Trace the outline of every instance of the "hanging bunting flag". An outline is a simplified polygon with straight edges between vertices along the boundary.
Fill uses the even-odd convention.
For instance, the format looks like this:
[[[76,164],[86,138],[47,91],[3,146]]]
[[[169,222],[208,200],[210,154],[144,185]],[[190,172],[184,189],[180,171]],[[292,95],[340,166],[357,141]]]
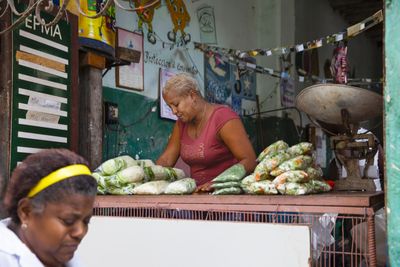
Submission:
[[[266,56],[270,56],[274,54],[280,55],[284,55],[290,52],[294,52],[298,53],[307,50],[315,49],[323,46],[324,40],[326,44],[334,44],[341,41],[345,41],[376,25],[383,21],[383,16],[382,9],[370,17],[358,23],[347,28],[345,32],[341,32],[329,35],[325,37],[319,38],[315,40],[291,46],[283,47],[278,47],[270,49],[255,49],[247,51],[244,51],[232,49],[227,49],[213,46],[208,49],[214,52],[218,52],[224,54],[228,54],[238,58],[244,58],[248,56],[254,57],[258,55]]]

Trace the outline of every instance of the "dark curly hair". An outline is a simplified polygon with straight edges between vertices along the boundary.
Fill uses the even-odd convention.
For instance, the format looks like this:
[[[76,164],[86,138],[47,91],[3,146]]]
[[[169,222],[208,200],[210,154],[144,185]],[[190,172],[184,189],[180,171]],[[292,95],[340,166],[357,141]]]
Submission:
[[[4,204],[7,211],[13,222],[19,224],[20,222],[17,211],[19,201],[27,196],[30,190],[44,177],[54,171],[63,167],[75,164],[81,164],[88,165],[87,161],[81,156],[67,149],[46,149],[37,153],[30,155],[15,168],[10,178],[4,198]],[[78,194],[88,196],[95,196],[97,191],[97,184],[95,179],[89,175],[78,175],[58,182],[46,188],[31,198],[32,205],[36,208],[43,208],[45,204],[50,202],[55,203],[60,203],[71,195]]]

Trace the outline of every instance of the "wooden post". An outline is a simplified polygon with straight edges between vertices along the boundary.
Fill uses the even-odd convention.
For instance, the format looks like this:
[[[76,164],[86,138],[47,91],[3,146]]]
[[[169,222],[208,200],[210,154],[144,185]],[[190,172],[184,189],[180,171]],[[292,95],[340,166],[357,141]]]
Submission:
[[[102,94],[102,71],[105,67],[105,58],[91,52],[88,52],[81,54],[81,69],[79,75],[80,106],[79,135],[79,153],[88,160],[91,168],[95,168],[101,164],[102,160],[103,133],[102,132],[103,127]]]
[[[12,77],[12,31],[0,36],[0,62],[1,66],[4,66],[0,72],[0,130],[0,199],[2,199],[10,173],[10,149],[11,113]],[[10,25],[11,20],[9,10],[7,13],[0,21],[0,29],[4,29]],[[0,201],[0,219],[2,216],[2,201]]]

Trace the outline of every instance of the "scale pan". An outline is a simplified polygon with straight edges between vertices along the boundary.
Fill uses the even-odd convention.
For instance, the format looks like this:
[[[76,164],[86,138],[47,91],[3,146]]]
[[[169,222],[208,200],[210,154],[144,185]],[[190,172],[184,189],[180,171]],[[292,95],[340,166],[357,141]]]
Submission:
[[[383,97],[376,93],[361,88],[339,84],[318,84],[306,88],[301,91],[296,98],[296,107],[310,116],[320,121],[331,124],[337,124],[342,125],[341,109],[346,109],[350,116],[349,123],[356,123],[372,119],[382,114],[383,106]]]

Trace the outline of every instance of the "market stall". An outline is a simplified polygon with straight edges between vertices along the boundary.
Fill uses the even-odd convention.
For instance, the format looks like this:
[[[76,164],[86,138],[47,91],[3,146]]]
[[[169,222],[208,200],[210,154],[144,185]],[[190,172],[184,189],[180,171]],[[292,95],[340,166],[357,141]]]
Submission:
[[[375,237],[375,214],[384,204],[384,194],[380,192],[329,192],[329,193],[301,196],[285,196],[281,195],[265,196],[250,196],[246,195],[228,196],[197,195],[183,196],[98,196],[96,200],[94,214],[96,216],[142,218],[155,218],[169,220],[229,221],[239,221],[245,223],[249,222],[273,224],[279,223],[293,225],[308,225],[311,230],[311,236],[312,266],[359,266],[362,262],[370,266],[377,266],[377,260],[383,260],[377,257]],[[258,240],[254,240],[254,245],[260,245]],[[351,237],[346,234],[347,230],[351,233]]]

